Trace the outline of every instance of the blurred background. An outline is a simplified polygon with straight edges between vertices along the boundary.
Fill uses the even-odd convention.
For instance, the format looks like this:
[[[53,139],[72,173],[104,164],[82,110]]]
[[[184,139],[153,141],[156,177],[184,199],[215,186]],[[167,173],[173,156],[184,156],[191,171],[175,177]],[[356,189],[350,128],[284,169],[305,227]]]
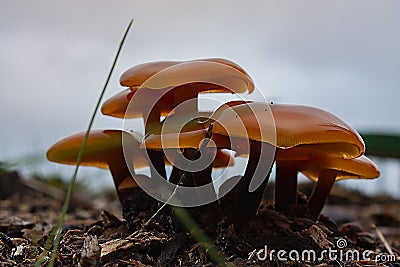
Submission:
[[[0,0],[0,160],[26,174],[39,174],[58,173],[68,178],[72,173],[72,167],[46,162],[45,152],[50,145],[62,138],[86,128],[123,33],[130,19],[134,18],[134,24],[123,49],[105,96],[110,97],[121,89],[118,82],[120,74],[129,67],[145,62],[163,60],[185,60],[201,58],[220,57],[230,59],[246,69],[267,99],[276,103],[289,103],[315,106],[335,114],[360,132],[373,132],[400,135],[400,74],[400,30],[400,1],[238,1],[234,0],[193,2],[189,1],[116,1],[94,0],[75,3],[68,1],[12,1]],[[400,199],[400,163],[398,159],[375,158],[382,171],[381,179],[373,181],[355,181],[343,182],[348,186],[371,194],[385,192]],[[109,172],[91,168],[81,168],[79,177],[89,177],[95,186],[106,186],[112,184]],[[94,128],[122,128],[122,121],[97,114]]]

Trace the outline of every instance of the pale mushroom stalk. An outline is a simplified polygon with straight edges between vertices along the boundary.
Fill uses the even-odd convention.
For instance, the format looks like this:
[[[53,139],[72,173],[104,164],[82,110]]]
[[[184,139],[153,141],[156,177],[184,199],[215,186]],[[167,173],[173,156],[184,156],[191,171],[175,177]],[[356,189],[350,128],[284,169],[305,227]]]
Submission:
[[[297,205],[297,176],[298,170],[297,166],[290,161],[286,161],[282,160],[283,161],[276,161],[276,170],[275,193],[275,201],[274,205],[276,210],[283,210],[287,207],[291,205]]]
[[[337,171],[330,169],[321,170],[317,183],[310,197],[307,205],[311,215],[317,219],[319,216],[326,202],[337,176]]]

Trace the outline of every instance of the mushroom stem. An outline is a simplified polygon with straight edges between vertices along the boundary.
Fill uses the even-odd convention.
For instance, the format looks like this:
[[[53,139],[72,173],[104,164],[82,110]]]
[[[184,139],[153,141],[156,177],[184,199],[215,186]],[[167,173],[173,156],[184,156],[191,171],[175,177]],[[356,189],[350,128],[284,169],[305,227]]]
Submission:
[[[174,184],[178,184],[183,173],[181,172],[183,171],[178,168],[174,166],[173,167],[170,175],[169,182],[170,182]]]
[[[179,178],[181,175],[181,171],[180,169],[175,167],[176,166],[172,166],[172,170],[169,178],[169,182],[174,184],[178,184],[179,180]]]
[[[194,186],[202,186],[207,184],[212,183],[212,170],[213,162],[211,162],[207,167],[200,171],[196,172],[193,173],[193,182]],[[206,153],[209,154],[210,154],[209,150],[207,147],[203,147],[201,152],[199,149],[195,155],[194,160],[196,160],[201,157],[202,152],[204,157],[207,157]]]
[[[326,169],[328,170],[321,170],[317,183],[310,197],[307,205],[311,215],[317,220],[326,202],[330,192],[336,179],[337,172],[336,170],[332,170]]]
[[[180,182],[185,186],[200,186],[205,185],[209,183],[212,183],[212,175],[211,177],[212,169],[212,162],[211,164],[202,170],[197,172],[187,172],[186,170],[182,170],[175,166],[173,166],[173,167],[169,181],[174,184],[178,184]],[[186,148],[183,152],[183,156],[189,160],[196,160],[200,156],[198,150],[196,149],[190,148]],[[184,172],[191,175],[187,175],[188,178],[192,178],[192,181],[180,181],[180,180]],[[202,153],[206,153],[208,152],[204,152]]]
[[[269,145],[258,141],[250,140],[250,150],[248,163],[243,177],[238,183],[232,190],[233,193],[238,190],[239,192],[237,197],[234,201],[233,205],[228,209],[228,214],[234,222],[241,224],[247,222],[253,218],[256,214],[259,206],[261,202],[266,186],[268,182],[271,169],[266,173],[264,175],[262,184],[253,192],[249,192],[249,187],[257,168],[258,168],[261,160],[260,159],[263,148],[263,145]]]
[[[180,103],[178,108],[179,112],[183,112],[187,110],[189,115],[190,114],[196,114],[198,111],[198,98],[199,90],[194,89],[189,87],[188,89],[187,84],[182,85],[174,88],[172,91],[174,94],[176,103]],[[196,85],[191,85],[194,86]]]
[[[187,186],[200,186],[205,185],[212,182],[212,167],[213,163],[211,162],[209,166],[200,171],[196,172],[190,172],[191,175],[187,176],[192,177],[192,181],[184,181],[180,181],[183,174],[187,170],[182,170],[174,166],[173,167],[169,181],[172,183],[177,184],[180,182],[183,182]],[[190,160],[195,160],[201,157],[201,153],[209,153],[209,148],[208,150],[207,145],[211,138],[212,133],[211,128],[212,130],[212,123],[209,128],[203,143],[199,149],[189,148],[185,148],[183,151],[183,156]],[[207,155],[202,155],[205,156]]]
[[[108,161],[109,168],[113,178],[114,183],[118,196],[119,199],[121,203],[127,197],[126,193],[126,191],[124,195],[120,190],[118,190],[119,186],[125,178],[130,177],[135,174],[133,173],[132,175],[127,165],[124,156],[123,152],[121,150],[121,152],[111,156],[109,160]]]
[[[213,160],[207,167],[200,171],[195,173],[193,173],[193,182],[195,186],[202,186],[207,184],[212,183],[212,175],[211,177],[212,172]],[[195,160],[199,159],[202,155],[200,154],[204,153],[203,156],[207,158],[207,154],[210,154],[210,149],[207,148],[207,146],[210,140],[211,140],[213,124],[210,124],[204,140],[203,141],[203,142],[199,148],[194,155],[193,159]]]
[[[298,170],[296,165],[290,161],[276,161],[276,170],[275,193],[275,209],[281,211],[286,209],[290,205],[297,205],[297,174]]]
[[[182,163],[178,164],[178,162],[174,162],[176,163],[171,165],[173,165],[169,181],[174,184],[178,184],[186,186],[194,186],[193,181],[188,181],[189,176],[191,179],[191,175],[187,175],[189,174],[186,170],[182,170],[174,165],[183,165]],[[185,158],[189,160],[193,160],[197,151],[196,149],[191,148],[187,148],[183,150],[182,154]],[[181,181],[181,177],[182,178],[184,173],[187,173],[186,177],[187,179]],[[194,173],[190,173],[191,174],[193,174]]]
[[[212,165],[213,163],[211,161],[210,165],[203,169],[203,170],[193,173],[193,180],[194,186],[202,186],[207,184],[212,183]],[[203,151],[203,153],[208,153],[204,151]]]
[[[154,177],[158,175],[166,179],[166,172],[165,168],[164,155],[163,151],[154,150],[150,149],[146,149],[147,154],[149,158],[151,164],[150,165],[151,176]],[[156,107],[153,107],[153,108],[150,112],[147,118],[147,120],[145,120],[145,134],[149,133],[151,129],[151,123],[158,122],[160,123],[161,110]]]

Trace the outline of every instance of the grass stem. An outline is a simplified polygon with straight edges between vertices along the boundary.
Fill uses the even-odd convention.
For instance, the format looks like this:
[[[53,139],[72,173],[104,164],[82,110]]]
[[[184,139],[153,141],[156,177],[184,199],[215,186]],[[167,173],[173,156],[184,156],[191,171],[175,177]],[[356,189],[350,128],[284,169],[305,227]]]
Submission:
[[[76,166],[71,178],[69,184],[63,207],[58,221],[54,227],[46,243],[45,250],[39,258],[37,262],[38,265],[41,265],[44,261],[46,257],[46,253],[50,250],[51,245],[53,242],[53,247],[50,261],[48,266],[53,267],[57,254],[58,247],[60,242],[62,232],[62,228],[69,206],[78,171],[84,151],[89,135],[91,129],[97,112],[99,108],[112,74],[126,38],[129,31],[133,23],[133,20],[131,20],[128,25],[119,46],[113,62],[102,90],[97,102],[89,123],[85,136],[78,155],[77,160]]]

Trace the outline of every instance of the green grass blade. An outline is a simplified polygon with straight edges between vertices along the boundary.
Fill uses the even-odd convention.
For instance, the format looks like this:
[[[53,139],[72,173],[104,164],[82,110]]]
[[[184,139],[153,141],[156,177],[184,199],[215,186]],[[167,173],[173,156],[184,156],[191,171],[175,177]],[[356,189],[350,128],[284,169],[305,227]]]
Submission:
[[[185,208],[174,206],[172,206],[173,212],[174,210],[175,215],[181,222],[189,232],[195,241],[199,242],[210,258],[212,260],[219,266],[226,266],[226,260],[224,256],[219,252],[216,246],[215,246],[190,215]]]
[[[115,57],[104,85],[95,107],[88,126],[83,142],[78,155],[76,167],[70,181],[67,192],[63,207],[58,221],[53,230],[46,244],[45,250],[42,255],[39,259],[37,263],[42,264],[45,258],[45,253],[49,251],[51,243],[54,239],[51,259],[49,263],[50,267],[54,266],[55,259],[56,257],[59,244],[61,238],[62,228],[69,206],[72,194],[73,189],[76,179],[78,171],[83,154],[89,135],[91,129],[96,115],[99,108],[112,74],[126,38],[129,31],[132,25],[133,21],[132,19],[128,25],[126,29],[122,39],[120,43]]]

